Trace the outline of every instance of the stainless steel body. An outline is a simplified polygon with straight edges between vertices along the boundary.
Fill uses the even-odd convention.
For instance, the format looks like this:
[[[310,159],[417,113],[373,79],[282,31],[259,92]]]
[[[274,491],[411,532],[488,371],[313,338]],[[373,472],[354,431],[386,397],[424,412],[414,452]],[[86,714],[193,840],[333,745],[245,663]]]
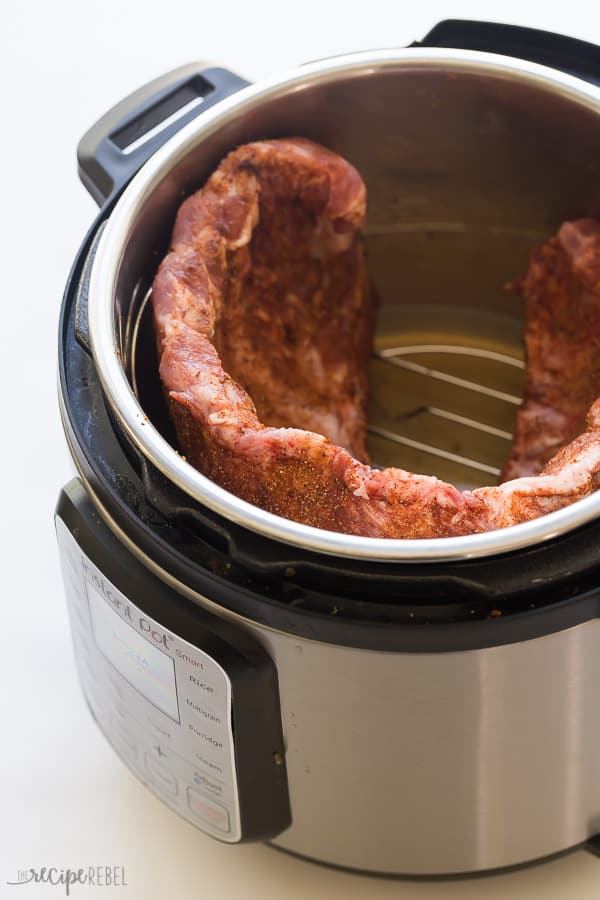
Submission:
[[[435,653],[377,652],[312,641],[257,625],[176,584],[148,558],[144,563],[195,603],[257,637],[277,667],[292,824],[272,841],[276,846],[331,864],[381,873],[433,875],[478,871],[513,865],[552,854],[583,842],[600,830],[600,712],[596,687],[600,679],[600,619],[537,639],[474,651]],[[94,639],[87,621],[87,602],[71,573],[81,571],[78,546],[61,523],[59,527],[75,647],[83,686],[98,723],[124,761],[169,805],[204,829],[207,822],[198,817],[194,765],[204,778],[205,762],[198,762],[194,737],[182,738],[173,757],[170,743],[161,737],[160,726],[173,732],[173,722],[139,698],[128,685],[113,685],[118,676],[100,654],[89,652]],[[228,841],[234,837],[217,823],[210,833]],[[209,795],[205,801],[221,812],[226,800]],[[158,759],[152,749],[158,740],[166,750]],[[118,539],[140,554],[117,529]],[[169,643],[182,645],[179,635],[172,635]],[[202,758],[212,755],[202,744]]]
[[[600,825],[600,774],[598,763],[600,716],[595,692],[600,674],[600,624],[597,620],[557,634],[518,644],[466,652],[434,654],[387,654],[334,647],[263,632],[262,637],[278,666],[293,822],[273,843],[312,858],[339,865],[380,872],[431,875],[485,870],[529,861],[573,846],[596,834]]]
[[[186,464],[146,418],[130,387],[122,362],[129,354],[131,313],[150,285],[158,256],[165,251],[176,210],[183,197],[197,188],[227,151],[242,141],[297,133],[318,140],[347,156],[364,176],[369,193],[368,246],[371,270],[382,299],[378,345],[454,344],[517,357],[522,302],[504,291],[505,283],[523,273],[531,246],[553,233],[562,220],[600,210],[600,90],[554,70],[501,56],[464,51],[410,49],[362,54],[312,64],[271,82],[247,88],[214,107],[167,142],[131,182],[107,222],[91,273],[89,304],[90,333],[96,362],[110,402],[123,428],[163,472],[191,496],[229,518],[280,541],[353,558],[425,561],[487,555],[542,541],[598,516],[600,498],[594,495],[549,516],[501,531],[459,538],[420,541],[382,540],[323,532],[274,516],[233,497]],[[515,405],[510,405],[487,424],[500,431],[509,432]],[[414,454],[395,458],[406,467],[433,464]],[[464,475],[447,462],[445,474],[464,483]],[[479,436],[465,437],[462,456],[473,457],[469,444]],[[466,405],[456,412],[474,420]]]

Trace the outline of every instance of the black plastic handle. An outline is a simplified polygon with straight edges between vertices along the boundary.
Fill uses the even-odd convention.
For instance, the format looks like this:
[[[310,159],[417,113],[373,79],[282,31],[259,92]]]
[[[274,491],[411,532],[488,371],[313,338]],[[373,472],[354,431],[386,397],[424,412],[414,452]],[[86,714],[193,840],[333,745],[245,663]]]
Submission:
[[[178,68],[145,85],[124,99],[105,114],[81,139],[77,152],[80,178],[92,197],[101,205],[113,198],[162,144],[189,122],[208,108],[249,84],[245,79],[223,68],[209,67],[202,63],[194,63]]]
[[[412,46],[470,49],[507,55],[546,65],[600,86],[600,47],[575,38],[531,28],[497,23],[465,20],[445,20],[436,25],[422,41],[415,42]]]

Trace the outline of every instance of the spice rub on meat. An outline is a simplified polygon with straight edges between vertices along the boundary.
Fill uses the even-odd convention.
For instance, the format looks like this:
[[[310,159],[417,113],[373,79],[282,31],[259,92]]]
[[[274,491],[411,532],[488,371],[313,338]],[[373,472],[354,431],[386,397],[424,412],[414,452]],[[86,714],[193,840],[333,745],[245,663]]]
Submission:
[[[367,282],[363,243],[358,231],[364,220],[366,199],[364,184],[355,169],[335,154],[306,140],[279,140],[249,144],[230,154],[200,191],[186,201],[179,210],[172,239],[172,251],[160,267],[153,289],[155,319],[161,345],[179,321],[210,340],[219,356],[224,371],[251,396],[259,421],[268,426],[301,428],[321,433],[363,461],[366,457],[367,362],[371,352],[374,327],[374,300]]]
[[[532,252],[528,272],[516,285],[525,300],[526,381],[524,399],[518,412],[512,450],[502,474],[502,480],[538,474],[549,459],[563,446],[585,430],[586,416],[593,401],[600,396],[600,224],[589,218],[562,224],[557,235]]]
[[[153,287],[154,316],[160,355],[160,375],[167,393],[181,451],[193,466],[234,494],[269,511],[309,525],[352,534],[392,538],[444,537],[491,530],[535,518],[573,502],[597,488],[600,470],[600,402],[591,407],[584,433],[549,461],[539,477],[522,477],[498,486],[463,492],[433,477],[417,475],[395,468],[377,471],[366,464],[366,368],[374,330],[374,298],[369,286],[360,228],[365,216],[366,192],[358,173],[344,159],[305,139],[286,139],[246,144],[228,155],[203,188],[183,203],[175,225],[170,252],[160,266]]]

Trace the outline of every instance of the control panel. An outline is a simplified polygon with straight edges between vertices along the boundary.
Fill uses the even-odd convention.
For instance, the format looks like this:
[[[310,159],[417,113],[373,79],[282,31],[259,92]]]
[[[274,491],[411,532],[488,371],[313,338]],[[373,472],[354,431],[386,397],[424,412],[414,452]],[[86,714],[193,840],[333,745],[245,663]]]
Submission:
[[[240,807],[239,777],[234,736],[232,679],[222,662],[204,648],[176,633],[141,607],[144,584],[139,584],[139,605],[111,581],[80,544],[64,520],[57,515],[56,528],[78,672],[87,702],[101,730],[134,773],[169,806],[217,839],[236,843],[252,831],[253,808],[247,809],[248,829],[244,828]],[[274,769],[282,766],[279,746],[262,748]],[[287,819],[280,808],[273,818],[281,823]],[[276,790],[281,782],[281,771],[274,773]],[[262,749],[249,747],[249,756]]]

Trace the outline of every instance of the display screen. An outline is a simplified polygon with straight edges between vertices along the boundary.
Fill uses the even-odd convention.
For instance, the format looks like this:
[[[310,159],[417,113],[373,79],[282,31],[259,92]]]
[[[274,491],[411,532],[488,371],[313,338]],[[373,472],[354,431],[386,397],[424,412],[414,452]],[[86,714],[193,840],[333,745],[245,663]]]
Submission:
[[[157,648],[131,627],[110,607],[102,596],[90,582],[86,581],[94,638],[99,649],[125,679],[155,706],[176,721],[180,722],[177,695],[174,662],[172,658]]]

